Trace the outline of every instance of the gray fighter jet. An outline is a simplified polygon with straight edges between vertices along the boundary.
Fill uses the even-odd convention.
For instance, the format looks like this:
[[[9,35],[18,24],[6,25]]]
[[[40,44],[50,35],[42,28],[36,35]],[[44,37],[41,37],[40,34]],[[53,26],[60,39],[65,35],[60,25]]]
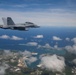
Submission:
[[[6,18],[2,18],[4,25],[0,25],[0,28],[6,29],[19,30],[25,30],[26,31],[30,28],[36,28],[40,27],[31,22],[27,22],[18,24],[15,24],[11,18],[12,17],[8,17]]]

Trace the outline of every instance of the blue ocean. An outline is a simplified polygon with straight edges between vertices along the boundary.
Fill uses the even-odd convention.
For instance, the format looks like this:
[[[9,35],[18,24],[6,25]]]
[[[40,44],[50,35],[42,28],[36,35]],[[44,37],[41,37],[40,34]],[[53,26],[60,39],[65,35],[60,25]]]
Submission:
[[[68,45],[70,45],[70,46],[74,44],[71,40],[72,39],[76,37],[76,27],[67,27],[61,26],[63,27],[48,26],[43,27],[43,26],[39,28],[33,28],[28,30],[30,31],[24,31],[12,30],[8,30],[0,29],[0,50],[9,50],[24,51],[25,50],[38,53],[38,54],[37,58],[40,54],[50,53],[48,54],[54,54],[63,55],[67,52],[64,50],[54,50],[56,49],[52,50],[45,48],[46,49],[42,48],[38,48],[38,44],[39,45],[43,46],[48,43],[51,47],[53,47],[57,44],[59,48],[62,48]],[[22,38],[24,39],[22,40],[14,40],[1,38],[2,35],[6,35],[10,37],[15,36]],[[37,44],[37,46],[29,46],[25,45],[29,42],[36,42]],[[53,40],[53,36],[55,36],[60,38],[63,40]],[[43,35],[43,38],[33,38],[38,35]],[[71,41],[67,41],[64,39],[69,38],[70,40]],[[39,61],[35,62],[35,64],[39,63],[37,62]],[[33,64],[32,64],[33,66],[35,65]]]
[[[7,49],[14,50],[12,49],[17,50],[22,50],[29,49],[25,46],[21,46],[18,44],[26,44],[28,42],[33,42],[31,41],[35,42],[39,43],[37,44],[43,45],[47,43],[48,43],[52,46],[54,46],[56,42],[58,42],[59,47],[63,47],[67,45],[71,45],[74,43],[65,41],[65,37],[66,39],[67,37],[71,39],[75,37],[76,37],[76,27],[53,27],[49,26],[51,27],[43,27],[37,28],[29,29],[29,31],[24,31],[12,30],[8,30],[0,29],[0,36],[5,35],[7,35],[11,37],[11,36],[15,36],[23,38],[25,40],[16,40],[18,41],[14,40],[4,39],[0,38],[0,49]],[[56,36],[61,38],[63,40],[60,41],[55,41],[51,39],[53,38],[51,37]],[[34,38],[33,37],[37,35],[43,35],[44,37],[40,39]]]

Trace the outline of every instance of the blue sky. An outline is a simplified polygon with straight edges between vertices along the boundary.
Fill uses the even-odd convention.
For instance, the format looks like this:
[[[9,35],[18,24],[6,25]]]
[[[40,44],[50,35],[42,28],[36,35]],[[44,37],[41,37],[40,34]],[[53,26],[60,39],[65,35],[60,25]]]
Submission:
[[[44,25],[52,25],[63,26],[61,25],[70,26],[75,26],[76,24],[76,0],[0,0],[0,20],[1,22],[1,18],[4,17],[10,16],[11,17],[15,20],[14,21],[18,23],[19,22],[31,21],[37,23],[35,24]]]
[[[40,10],[45,9],[51,8],[52,9],[61,9],[72,10],[72,11],[76,10],[76,0],[0,0],[0,7],[1,9],[5,9],[12,10],[10,9],[16,10],[14,9],[21,11],[18,9],[22,8],[20,9],[24,11],[30,11],[31,8],[33,10],[38,9],[42,9]],[[28,10],[26,10],[26,9],[27,9]]]

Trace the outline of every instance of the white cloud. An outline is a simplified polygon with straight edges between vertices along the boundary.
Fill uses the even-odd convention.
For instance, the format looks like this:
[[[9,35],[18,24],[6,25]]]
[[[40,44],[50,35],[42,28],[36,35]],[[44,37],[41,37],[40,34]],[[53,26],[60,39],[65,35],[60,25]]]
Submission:
[[[26,60],[28,64],[30,64],[37,61],[37,57],[31,57],[25,60],[25,62]]]
[[[10,54],[12,52],[9,50],[4,50],[5,55],[6,54]]]
[[[24,39],[16,36],[12,36],[11,40],[22,40]]]
[[[41,62],[40,63],[42,68],[44,68],[48,70],[51,70],[53,72],[62,72],[64,70],[65,66],[65,62],[63,57],[60,58],[60,56],[54,55],[50,56],[49,54],[48,56],[44,56],[41,58]]]
[[[38,36],[34,36],[34,38],[43,38],[45,36],[41,35],[36,35]]]
[[[71,46],[72,45],[65,46],[65,49],[69,52],[75,54],[76,54],[76,37],[75,37],[72,39],[70,40],[74,42],[75,43]],[[69,41],[69,38],[68,39]]]
[[[8,39],[11,38],[7,35],[3,35],[1,36],[0,37],[0,38],[4,39]]]
[[[52,47],[48,44],[50,43],[46,43],[44,46],[38,45],[38,48],[43,48],[48,49],[52,49]]]
[[[76,64],[76,60],[75,58],[72,62],[75,64]]]
[[[31,57],[32,55],[33,54],[29,51],[26,50],[22,52],[20,50],[20,54],[22,54],[24,56]]]
[[[24,57],[32,57],[32,55],[37,55],[38,53],[31,52],[27,50],[23,51],[19,51],[20,54],[24,56],[22,57],[26,56]]]
[[[70,40],[74,42],[74,45],[70,46],[71,45],[65,46],[65,48],[66,50],[71,53],[76,54],[76,38],[74,38]]]
[[[9,50],[4,50],[4,56],[8,57],[13,56],[13,52],[12,52]]]
[[[39,44],[36,42],[29,42],[25,45],[30,46],[37,46]]]
[[[51,47],[47,42],[44,47],[47,48],[51,48]]]
[[[62,48],[58,47],[57,43],[56,45],[54,45],[53,49],[56,50],[62,50]]]
[[[70,41],[70,38],[66,37],[68,38],[65,38],[66,41]]]
[[[21,52],[23,51],[18,52],[23,56],[23,61],[24,59],[25,63],[29,65],[34,62],[37,61],[37,57],[33,57],[32,54],[33,56],[32,52],[25,50],[26,51]]]
[[[72,26],[76,25],[76,11],[75,13],[71,13],[64,10],[60,9],[48,9],[44,10],[44,12],[40,10],[40,11],[37,12],[36,8],[34,11],[29,11],[25,12],[27,11],[21,12],[23,11],[19,12],[21,11],[14,11],[16,10],[11,11],[3,10],[5,9],[0,9],[0,12],[1,16],[0,17],[6,17],[11,16],[14,20],[16,23],[22,22],[21,23],[26,21],[30,21],[35,23],[39,25],[50,25],[48,26],[52,25],[55,26],[58,25],[60,26],[65,25],[70,26],[74,25]],[[23,7],[20,5],[15,5],[18,6]],[[0,22],[2,22],[3,23],[1,19],[0,18]],[[64,13],[62,12],[64,11]]]
[[[0,75],[4,75],[5,73],[5,67],[1,66],[0,67]]]
[[[71,40],[76,44],[76,37]]]
[[[5,39],[16,40],[22,40],[24,39],[16,36],[9,37],[11,36],[5,35],[1,35],[3,36],[0,36],[1,39]]]
[[[75,54],[76,54],[76,45],[75,44],[72,46],[66,46],[65,49],[69,52]]]
[[[63,40],[59,37],[55,36],[53,36],[53,40],[60,41],[58,40]]]
[[[2,64],[0,67],[0,75],[5,75],[6,72],[4,71],[8,68],[10,67],[6,64],[4,63],[3,63]]]
[[[44,46],[40,45],[38,45],[38,48],[48,49],[53,50],[62,50],[62,48],[58,47],[57,43],[56,45],[53,46],[55,47],[50,46],[49,42],[48,44],[47,42]]]
[[[75,26],[76,24],[76,12],[72,12],[72,13],[65,11],[67,10],[61,9],[53,9],[49,8],[51,9],[45,9],[43,13],[43,9],[42,12],[40,9],[38,12],[38,8],[36,11],[36,9],[32,11],[26,11],[28,12],[24,11],[17,11],[13,10],[11,11],[10,9],[10,11],[2,9],[0,9],[0,17],[8,17],[8,16],[12,17],[15,22],[17,23],[21,22],[21,23],[26,21],[30,21],[35,23],[39,25],[44,25],[42,26],[47,25],[51,26],[49,25],[54,26],[59,25],[60,26],[64,25],[71,26]],[[22,7],[22,5],[16,5],[16,7]],[[1,19],[0,18],[0,23],[1,21],[3,25],[3,23]]]
[[[58,47],[58,45],[54,45],[54,48],[57,49]]]

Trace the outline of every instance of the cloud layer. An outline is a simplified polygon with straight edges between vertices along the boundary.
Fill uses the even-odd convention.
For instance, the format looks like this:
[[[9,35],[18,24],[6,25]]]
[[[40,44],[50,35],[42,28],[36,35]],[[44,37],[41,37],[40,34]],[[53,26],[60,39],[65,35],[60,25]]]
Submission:
[[[76,65],[76,60],[75,58],[72,62]]]
[[[53,40],[59,41],[62,40],[60,37],[54,36],[53,35]]]
[[[38,48],[50,49],[52,49],[52,48],[49,43],[46,43],[44,46],[40,45],[38,45]]]
[[[75,54],[76,54],[76,37],[72,38],[71,41],[73,41],[74,44],[73,45],[69,45],[65,46],[65,48],[64,49],[69,52]]]
[[[25,45],[28,46],[37,46],[39,44],[36,42],[29,42]]]
[[[76,37],[71,40],[76,44]]]
[[[1,39],[5,39],[16,40],[22,40],[24,39],[16,36],[9,37],[11,36],[5,35],[1,35],[3,36],[0,36]]]
[[[34,38],[43,38],[45,36],[41,35],[36,35],[38,36],[34,36]]]
[[[2,65],[0,65],[0,75],[5,75],[6,72],[4,71],[10,66],[6,65],[8,64],[2,63]]]
[[[16,36],[12,36],[11,40],[22,40],[24,39]]]
[[[39,9],[37,13],[37,10],[36,9],[32,11],[28,11],[27,12],[25,11],[21,11],[23,12],[19,11],[12,10],[14,11],[9,10],[9,11],[4,9],[0,9],[0,11],[1,17],[0,15],[1,19],[0,17],[0,21],[3,25],[2,19],[1,18],[4,17],[8,17],[8,16],[12,17],[16,24],[17,23],[21,22],[22,23],[26,21],[30,21],[35,23],[36,24],[45,26],[43,25],[53,26],[57,26],[55,25],[60,26],[66,25],[64,26],[68,25],[66,26],[75,26],[76,22],[76,12],[67,12],[66,10],[62,9],[58,8],[60,9],[54,9],[48,8],[50,9],[46,9],[44,10],[43,8],[43,11]]]
[[[65,49],[69,52],[75,54],[76,54],[76,45],[72,45],[74,46],[66,46]]]
[[[30,57],[27,59],[24,60],[29,64],[30,64],[37,61],[37,57]]]
[[[32,52],[26,50],[22,52],[20,50],[20,54],[23,55],[25,63],[29,64],[29,65],[34,62],[37,61],[37,57],[34,57],[32,53]]]
[[[11,38],[7,35],[3,35],[1,36],[0,37],[0,38],[5,39],[9,39]]]
[[[65,38],[66,41],[70,41],[70,38],[66,37],[68,38]]]
[[[64,70],[65,66],[65,61],[63,57],[59,57],[56,55],[51,55],[53,56],[47,55],[49,56],[45,56],[41,57],[41,63],[40,63],[42,68],[44,68],[48,70],[51,70],[53,72],[62,72]]]

